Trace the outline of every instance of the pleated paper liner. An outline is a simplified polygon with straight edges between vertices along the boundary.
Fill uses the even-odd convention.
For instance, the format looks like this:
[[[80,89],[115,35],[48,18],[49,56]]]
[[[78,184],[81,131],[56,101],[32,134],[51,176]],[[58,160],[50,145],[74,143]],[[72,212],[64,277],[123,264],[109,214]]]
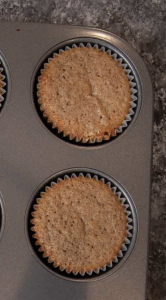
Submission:
[[[6,97],[7,91],[7,78],[6,74],[5,69],[1,60],[1,57],[0,60],[0,111],[1,111],[4,105]]]

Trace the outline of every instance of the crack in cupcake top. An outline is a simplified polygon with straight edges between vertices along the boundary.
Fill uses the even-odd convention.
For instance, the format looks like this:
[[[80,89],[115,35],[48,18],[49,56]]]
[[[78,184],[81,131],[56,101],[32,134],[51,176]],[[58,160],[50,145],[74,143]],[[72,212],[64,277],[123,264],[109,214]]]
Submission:
[[[38,89],[38,101],[44,114],[53,125],[53,127],[58,127],[59,132],[64,131],[65,135],[70,135],[72,139],[73,137],[83,138],[86,142],[88,139],[92,140],[97,138],[99,142],[104,138],[108,139],[112,136],[116,136],[116,130],[121,126],[127,115],[130,109],[131,95],[130,86],[128,78],[119,62],[115,60],[108,54],[97,49],[84,47],[84,48],[77,47],[63,52],[56,56],[46,65],[39,78]]]
[[[116,194],[104,183],[95,179],[79,177],[66,179],[53,185],[52,188],[46,188],[46,192],[42,193],[42,197],[36,200],[38,204],[34,206],[35,211],[32,214],[34,218],[30,222],[35,226],[31,229],[35,232],[34,236],[37,240],[37,244],[41,246],[40,250],[44,252],[44,256],[48,258],[49,262],[54,262],[54,266],[59,266],[61,270],[65,269],[69,272],[77,273],[78,272],[90,272],[98,268],[102,268],[113,260],[119,252],[127,236],[127,217],[125,211],[125,207],[122,206]]]

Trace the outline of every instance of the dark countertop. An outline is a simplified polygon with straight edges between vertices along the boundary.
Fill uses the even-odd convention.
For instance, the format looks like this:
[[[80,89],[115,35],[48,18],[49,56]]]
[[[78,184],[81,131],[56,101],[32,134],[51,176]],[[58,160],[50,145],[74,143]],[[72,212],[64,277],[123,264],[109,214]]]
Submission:
[[[128,41],[140,54],[144,60],[149,70],[153,83],[155,99],[154,106],[154,132],[153,155],[152,189],[151,212],[150,246],[148,276],[148,300],[166,300],[166,202],[166,91],[164,87],[164,82],[166,85],[166,38],[166,2],[162,0],[140,0],[134,1],[130,0],[126,1],[118,0],[92,0],[65,0],[61,1],[53,0],[15,0],[11,1],[5,0],[0,0],[0,19],[18,21],[25,21],[80,25],[98,27],[113,32]]]

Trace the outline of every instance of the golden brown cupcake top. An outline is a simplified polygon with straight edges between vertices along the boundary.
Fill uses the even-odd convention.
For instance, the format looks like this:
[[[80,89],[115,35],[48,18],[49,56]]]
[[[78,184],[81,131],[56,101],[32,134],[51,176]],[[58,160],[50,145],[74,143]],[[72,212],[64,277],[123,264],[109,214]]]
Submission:
[[[37,205],[34,206],[35,210],[32,214],[34,218],[30,221],[34,225],[31,229],[35,232],[34,236],[37,240],[36,244],[41,246],[39,250],[44,251],[44,257],[48,257],[49,262],[54,262],[54,266],[59,266],[61,270],[65,269],[69,272],[77,273],[78,272],[82,273],[86,271],[90,272],[98,268],[102,268],[107,264],[113,260],[121,249],[127,235],[127,217],[123,207],[120,202],[117,195],[109,188],[109,186],[98,180],[79,176],[79,177],[64,180],[53,185],[52,188],[47,188],[45,193],[43,193],[41,198],[37,200]]]
[[[97,49],[84,47],[85,48],[77,47],[55,56],[46,66],[39,79],[38,90],[38,101],[44,114],[53,125],[53,127],[58,127],[60,131],[64,131],[66,135],[70,135],[72,139],[77,136],[80,140],[82,137],[84,141],[97,139],[102,142],[103,138],[108,139],[112,136],[116,135],[116,130],[121,126],[129,111],[131,99],[130,87],[128,78],[119,62],[115,60],[108,54]]]

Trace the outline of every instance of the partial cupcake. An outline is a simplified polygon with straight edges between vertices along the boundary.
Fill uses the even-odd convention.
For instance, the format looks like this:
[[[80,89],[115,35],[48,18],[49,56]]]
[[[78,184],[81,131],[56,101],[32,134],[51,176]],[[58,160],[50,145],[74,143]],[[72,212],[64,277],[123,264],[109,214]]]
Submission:
[[[0,110],[5,99],[4,96],[5,92],[6,94],[5,85],[6,87],[5,76],[1,73],[3,72],[3,68],[1,66],[1,61],[0,64]]]
[[[38,89],[38,101],[45,117],[52,123],[53,128],[58,128],[58,132],[64,132],[64,136],[70,136],[70,139],[75,139],[84,142],[91,141],[89,142],[108,140],[112,136],[116,136],[118,130],[125,120],[131,107],[131,87],[128,77],[120,63],[107,53],[91,47],[77,47],[61,52],[48,62],[43,69],[39,78]]]
[[[118,261],[117,258],[118,255],[122,257],[122,250],[126,251],[125,242],[128,243],[127,236],[129,236],[128,227],[128,219],[126,211],[126,207],[122,205],[118,197],[110,187],[101,180],[99,181],[95,178],[84,177],[80,175],[79,177],[67,178],[52,184],[52,187],[47,187],[45,193],[42,193],[41,198],[37,199],[37,203],[34,207],[33,218],[30,222],[34,225],[31,229],[36,233],[32,236],[37,239],[36,244],[40,246],[39,251],[44,252],[43,257],[48,257],[48,262],[53,262],[54,267],[59,267],[61,271],[66,270],[67,273],[79,274],[83,275],[87,272],[90,276],[93,271],[99,273],[99,269],[106,270],[106,266],[112,266],[112,261]]]
[[[0,73],[0,95],[1,93],[1,89],[3,85],[2,82],[2,75]]]

